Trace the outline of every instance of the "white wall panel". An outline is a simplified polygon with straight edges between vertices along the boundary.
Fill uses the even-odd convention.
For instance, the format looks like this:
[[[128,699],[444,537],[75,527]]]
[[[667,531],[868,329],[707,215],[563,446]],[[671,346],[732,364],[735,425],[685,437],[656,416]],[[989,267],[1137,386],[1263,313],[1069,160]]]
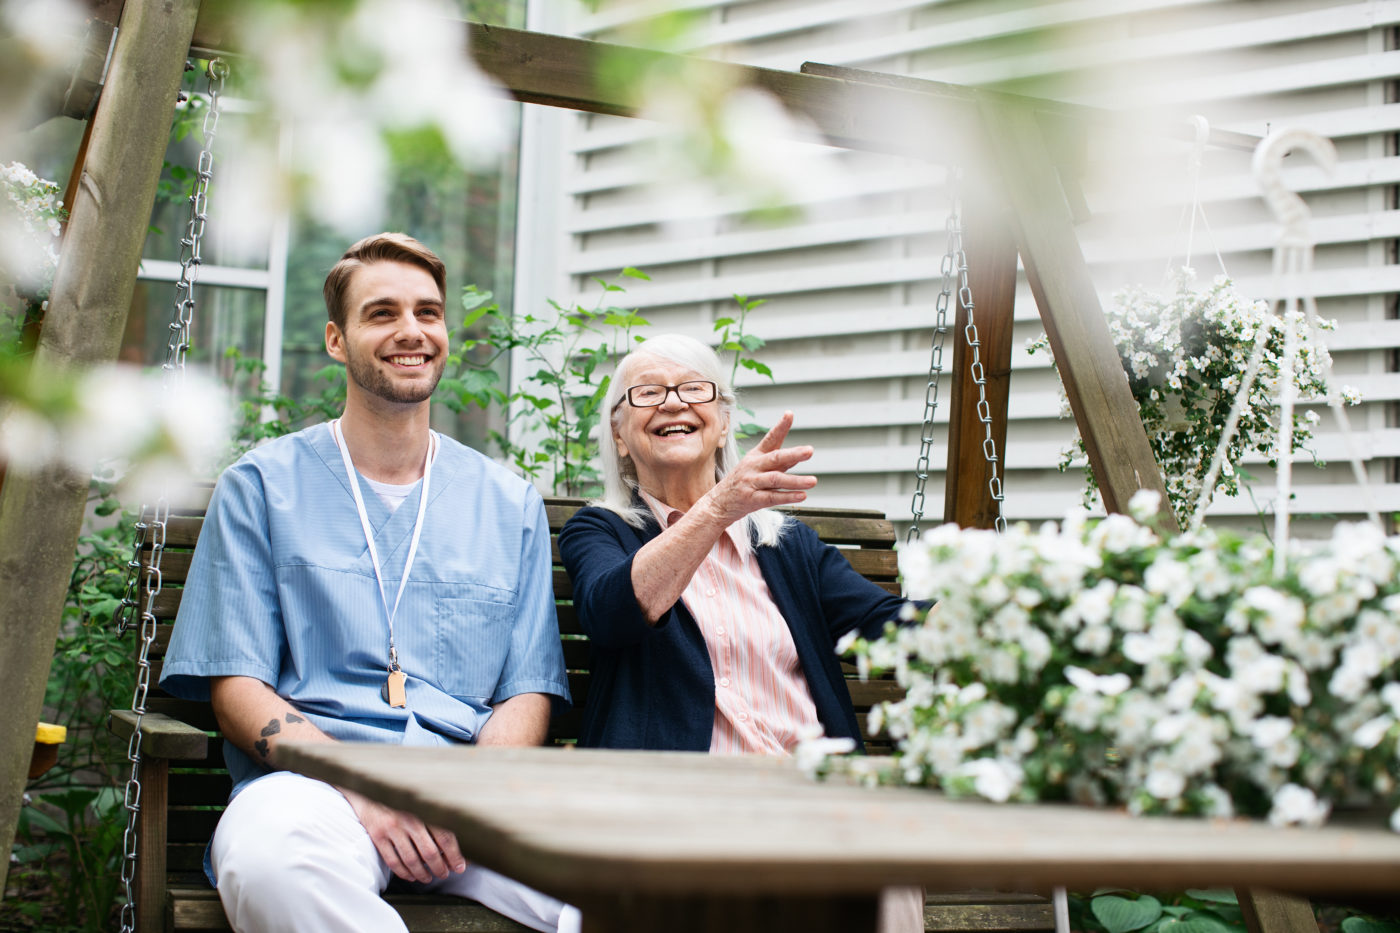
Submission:
[[[1313,209],[1318,269],[1312,280],[1323,314],[1339,322],[1330,339],[1340,380],[1363,389],[1367,401],[1351,416],[1382,510],[1400,510],[1397,351],[1400,347],[1397,185],[1400,181],[1397,26],[1400,0],[863,0],[672,0],[704,18],[693,52],[789,70],[809,59],[1129,110],[1122,132],[1093,132],[1082,185],[1093,215],[1078,232],[1102,298],[1128,282],[1155,283],[1187,250],[1183,210],[1190,198],[1189,145],[1157,136],[1155,129],[1202,114],[1216,127],[1258,134],[1286,125],[1312,128],[1337,141],[1341,163],[1328,175],[1302,155],[1290,157],[1283,175]],[[750,318],[777,380],[740,380],[760,420],[796,410],[794,440],[817,445],[818,503],[879,508],[907,517],[947,210],[945,166],[816,147],[841,183],[806,197],[796,220],[771,228],[742,217],[739,201],[719,191],[692,215],[679,218],[654,185],[664,177],[643,148],[659,129],[646,121],[568,114],[559,133],[541,136],[531,157],[552,179],[532,199],[540,237],[561,246],[520,270],[536,284],[520,294],[585,300],[625,264],[644,268],[652,282],[627,282],[628,298],[660,327],[707,337],[736,292],[769,301]],[[1055,469],[1073,427],[1064,421],[1048,360],[1023,349],[1040,328],[1024,275],[1018,289],[1006,485],[1009,518],[1052,518],[1078,499],[1079,476]],[[1224,265],[1248,294],[1269,298],[1275,223],[1258,196],[1247,153],[1213,148],[1205,155],[1197,189],[1210,226],[1196,225],[1191,263],[1207,278]],[[1355,516],[1360,508],[1341,438],[1324,410],[1316,447],[1329,466],[1297,468],[1298,511]],[[533,4],[532,27],[611,39],[647,6],[617,3],[572,25],[551,19],[559,4]],[[1255,507],[1245,498],[1216,506],[1222,521],[1243,521]],[[1273,493],[1267,469],[1254,464],[1260,503]]]

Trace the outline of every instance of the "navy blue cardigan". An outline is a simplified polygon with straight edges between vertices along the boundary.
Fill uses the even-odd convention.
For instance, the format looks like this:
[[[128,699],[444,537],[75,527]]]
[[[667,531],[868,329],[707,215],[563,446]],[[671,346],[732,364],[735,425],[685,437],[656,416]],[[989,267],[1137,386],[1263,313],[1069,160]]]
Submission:
[[[585,706],[580,742],[582,746],[633,749],[708,751],[715,710],[714,675],[702,632],[681,600],[653,626],[648,625],[636,601],[631,581],[632,555],[661,531],[650,516],[644,529],[636,529],[610,510],[591,507],[580,510],[565,525],[557,539],[562,560],[573,582],[574,603],[582,626],[590,638],[595,659]],[[886,622],[896,619],[905,601],[863,578],[836,549],[821,542],[813,530],[789,518],[777,546],[756,548],[758,563],[778,609],[787,622],[820,720],[828,737],[850,736],[860,743],[860,731],[834,648],[836,640],[854,628],[871,637],[880,635]]]

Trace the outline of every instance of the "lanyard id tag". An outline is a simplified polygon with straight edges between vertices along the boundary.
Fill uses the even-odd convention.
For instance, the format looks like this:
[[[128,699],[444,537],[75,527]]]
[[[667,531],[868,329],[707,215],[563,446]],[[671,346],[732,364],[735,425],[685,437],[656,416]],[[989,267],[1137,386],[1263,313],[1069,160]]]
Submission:
[[[387,680],[384,686],[381,690],[381,694],[390,707],[401,708],[406,706],[406,674],[401,670],[396,669],[389,672]]]

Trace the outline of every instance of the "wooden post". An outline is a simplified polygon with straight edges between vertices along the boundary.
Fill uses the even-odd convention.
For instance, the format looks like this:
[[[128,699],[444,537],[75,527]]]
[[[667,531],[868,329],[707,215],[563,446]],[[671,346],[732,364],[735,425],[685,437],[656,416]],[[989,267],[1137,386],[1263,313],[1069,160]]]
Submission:
[[[992,444],[997,458],[997,475],[1004,485],[1014,305],[1016,287],[1017,251],[1005,204],[984,184],[969,186],[963,212],[964,248],[967,259],[969,285],[985,382],[986,413],[990,415]],[[959,300],[955,328],[948,338],[953,344],[944,519],[965,528],[994,528],[998,506],[988,487],[993,472],[984,450],[987,433],[978,411],[981,395],[970,371],[972,356],[965,333],[968,321],[967,310]]]
[[[1048,143],[1034,111],[990,99],[982,104],[988,144],[999,172],[1000,186],[1011,206],[1019,250],[1073,412],[1108,511],[1123,512],[1131,495],[1141,488],[1161,493],[1160,517],[1166,528],[1176,528],[1163,483],[1075,232],[1071,211],[1048,153]]]
[[[1236,893],[1248,933],[1318,933],[1318,925],[1309,901],[1305,898],[1265,890],[1237,888]]]
[[[90,364],[115,361],[133,293],[176,98],[200,0],[130,0],[125,5],[103,99],[96,115],[86,164],[71,215],[33,367],[35,374],[76,376]],[[88,478],[54,467],[27,475],[11,472],[0,494],[0,679],[12,700],[11,715],[0,718],[0,749],[29,748],[39,716],[88,491]],[[8,853],[13,839],[28,762],[10,753],[0,766],[0,851]],[[0,867],[0,891],[9,866]]]

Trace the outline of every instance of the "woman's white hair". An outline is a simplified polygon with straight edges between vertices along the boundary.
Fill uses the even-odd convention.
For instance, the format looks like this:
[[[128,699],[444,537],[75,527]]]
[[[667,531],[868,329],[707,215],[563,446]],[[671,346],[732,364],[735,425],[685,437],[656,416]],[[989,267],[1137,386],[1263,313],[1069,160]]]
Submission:
[[[635,499],[639,486],[635,467],[630,457],[619,456],[613,436],[624,414],[620,405],[630,384],[629,374],[639,360],[647,357],[663,359],[686,367],[700,378],[712,381],[718,386],[716,403],[720,413],[730,426],[723,445],[715,456],[715,480],[720,480],[736,466],[740,459],[734,429],[737,398],[727,370],[714,350],[694,338],[677,334],[666,334],[653,337],[640,344],[620,361],[603,400],[603,410],[609,413],[605,436],[599,439],[605,494],[592,504],[615,512],[631,525],[640,528],[653,516],[645,505],[638,505]],[[745,532],[742,539],[769,546],[777,544],[785,519],[782,514],[769,508],[746,515],[740,522]]]

